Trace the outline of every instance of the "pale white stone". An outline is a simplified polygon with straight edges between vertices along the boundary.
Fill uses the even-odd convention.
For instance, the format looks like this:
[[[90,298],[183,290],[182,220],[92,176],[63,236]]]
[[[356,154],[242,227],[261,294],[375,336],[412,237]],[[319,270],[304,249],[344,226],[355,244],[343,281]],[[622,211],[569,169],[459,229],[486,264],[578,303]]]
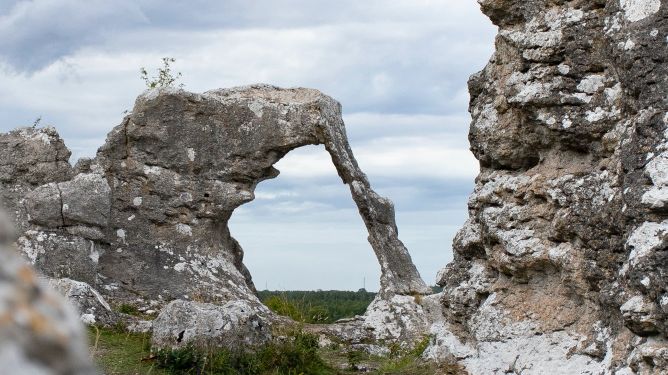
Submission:
[[[629,21],[634,22],[642,20],[658,12],[661,6],[661,0],[620,0],[620,5],[624,12],[626,17]]]
[[[657,186],[668,186],[668,152],[663,152],[648,163],[645,168],[645,174],[649,176],[653,183]]]
[[[606,78],[604,75],[594,74],[595,75],[590,75],[586,77],[578,84],[577,89],[582,92],[590,94],[597,92],[600,88],[604,86]]]
[[[187,263],[183,262],[182,262],[175,264],[174,267],[173,267],[175,271],[180,272],[184,271],[186,267]]]
[[[248,106],[249,108],[255,115],[256,116],[261,118],[263,115],[263,107],[265,107],[266,106],[264,102],[259,100],[251,102]]]
[[[641,202],[646,205],[653,208],[661,208],[665,207],[668,203],[668,187],[664,186],[660,187],[653,187],[642,195]]]
[[[135,197],[133,200],[133,205],[136,206],[141,206],[142,204],[142,199],[143,201],[142,197]]]
[[[489,103],[484,106],[482,111],[477,116],[475,121],[473,125],[476,128],[484,130],[488,130],[496,128],[498,121],[498,113],[492,104]]]
[[[118,229],[116,232],[118,238],[120,238],[121,242],[126,243],[126,233],[124,229]]]
[[[177,232],[183,235],[192,236],[192,229],[189,225],[180,223],[176,225],[175,228]]]
[[[641,313],[649,311],[651,309],[651,305],[646,302],[642,296],[638,295],[632,297],[628,300],[619,308],[622,313]]]
[[[143,171],[145,175],[153,174],[154,175],[160,175],[162,168],[157,166],[146,166],[146,164],[143,168]]]
[[[635,265],[642,258],[648,255],[663,244],[663,238],[668,232],[668,219],[660,223],[652,222],[646,222],[634,230],[627,241],[626,246],[631,249],[629,256],[629,261],[631,265]]]
[[[80,319],[84,324],[88,325],[92,325],[96,323],[96,320],[94,315],[92,314],[82,314],[80,318]]]
[[[571,127],[572,126],[572,122],[568,116],[565,116],[562,121],[562,127],[566,129]]]
[[[622,44],[624,50],[628,51],[629,50],[633,49],[635,46],[635,42],[632,41],[634,40],[628,39],[627,41]]]
[[[621,91],[622,91],[620,82],[616,84],[616,85],[610,88],[606,88],[604,91],[608,104],[614,104],[617,99],[621,96]]]

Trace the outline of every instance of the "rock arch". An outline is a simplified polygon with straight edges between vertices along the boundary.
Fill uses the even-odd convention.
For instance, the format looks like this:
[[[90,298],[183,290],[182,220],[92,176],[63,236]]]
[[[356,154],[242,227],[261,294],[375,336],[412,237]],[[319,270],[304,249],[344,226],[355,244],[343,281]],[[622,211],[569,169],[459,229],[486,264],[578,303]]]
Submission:
[[[391,201],[376,194],[355,160],[347,139],[339,103],[318,91],[309,89],[283,89],[263,84],[197,94],[173,89],[150,90],[139,97],[132,112],[112,131],[94,159],[76,166],[73,180],[44,185],[30,192],[26,208],[31,227],[20,240],[24,249],[31,248],[37,259],[64,244],[75,243],[73,251],[81,253],[75,262],[90,263],[74,267],[87,269],[87,280],[113,301],[125,301],[156,306],[177,298],[219,302],[244,299],[258,305],[250,274],[243,264],[243,250],[231,235],[227,224],[235,208],[253,199],[256,184],[279,174],[273,165],[290,151],[301,146],[323,144],[343,182],[348,185],[369,234],[368,238],[381,267],[381,299],[398,294],[426,294],[431,292],[419,275],[404,244],[399,240]],[[66,270],[56,272],[47,268],[46,273],[54,277],[69,277]],[[56,236],[43,236],[48,231]]]

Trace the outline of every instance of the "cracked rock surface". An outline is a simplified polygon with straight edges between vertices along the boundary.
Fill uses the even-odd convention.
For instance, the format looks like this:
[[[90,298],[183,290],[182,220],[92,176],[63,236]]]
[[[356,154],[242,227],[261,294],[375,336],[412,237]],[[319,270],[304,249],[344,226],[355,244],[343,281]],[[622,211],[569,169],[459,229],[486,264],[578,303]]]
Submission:
[[[469,219],[454,240],[455,260],[438,275],[442,293],[443,316],[431,328],[434,338],[427,354],[433,358],[458,358],[472,374],[603,374],[667,374],[668,332],[668,222],[666,178],[668,174],[668,64],[668,2],[656,0],[561,1],[557,0],[479,0],[482,9],[499,28],[495,52],[485,68],[470,78],[471,148],[482,168],[469,202]]]

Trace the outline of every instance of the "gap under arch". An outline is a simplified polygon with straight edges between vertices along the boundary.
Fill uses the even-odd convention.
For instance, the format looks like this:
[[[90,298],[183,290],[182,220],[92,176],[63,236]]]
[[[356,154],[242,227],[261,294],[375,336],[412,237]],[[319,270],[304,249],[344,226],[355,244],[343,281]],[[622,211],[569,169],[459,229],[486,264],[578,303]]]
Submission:
[[[368,233],[351,197],[349,187],[341,182],[329,155],[323,145],[302,147],[291,151],[274,166],[282,173],[278,177],[262,182],[256,187],[254,200],[236,209],[229,222],[230,230],[244,250],[244,263],[251,273],[255,286],[259,290],[357,290],[363,288],[369,291],[378,291],[380,276],[379,264],[367,240]]]

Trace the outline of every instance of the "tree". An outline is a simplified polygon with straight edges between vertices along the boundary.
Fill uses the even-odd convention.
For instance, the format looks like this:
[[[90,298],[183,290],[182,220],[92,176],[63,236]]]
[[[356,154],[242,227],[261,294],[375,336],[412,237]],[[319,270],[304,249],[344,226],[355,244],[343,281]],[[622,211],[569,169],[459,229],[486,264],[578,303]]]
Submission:
[[[178,71],[174,76],[170,65],[175,62],[175,58],[166,57],[162,57],[162,67],[158,68],[157,75],[149,78],[147,70],[143,67],[140,68],[140,77],[145,83],[148,88],[174,87],[177,80],[181,78],[182,74]],[[179,83],[177,87],[181,88],[184,86],[183,83]]]

